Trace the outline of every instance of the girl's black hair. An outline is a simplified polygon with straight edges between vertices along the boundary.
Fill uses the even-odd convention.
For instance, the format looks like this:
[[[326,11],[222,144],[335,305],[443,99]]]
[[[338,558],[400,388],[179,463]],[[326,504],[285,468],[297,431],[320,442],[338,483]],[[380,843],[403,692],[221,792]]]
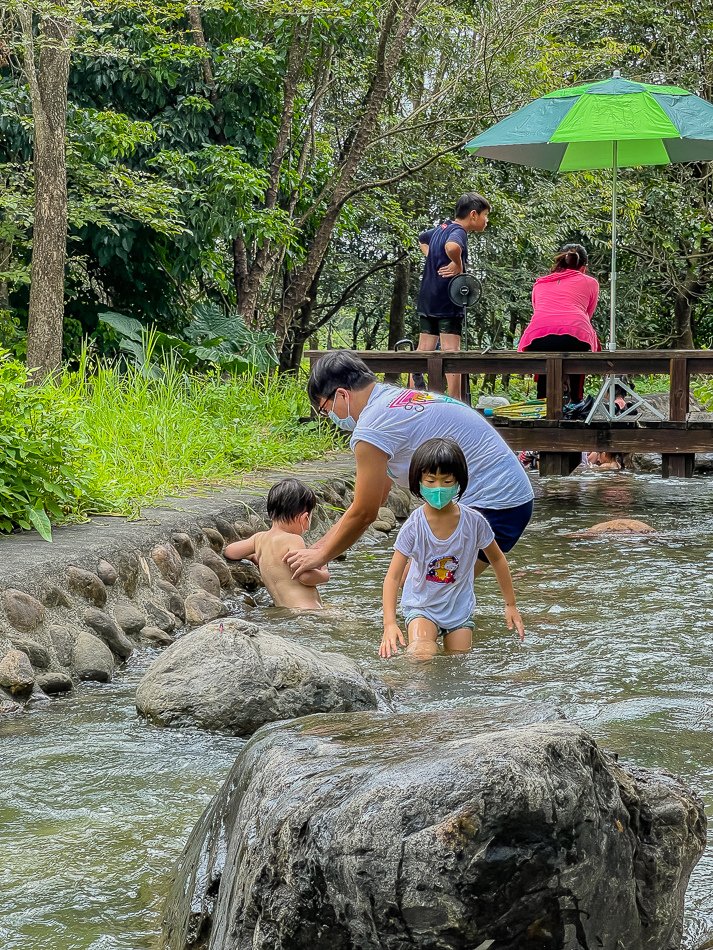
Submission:
[[[307,486],[295,478],[286,478],[272,486],[268,494],[266,503],[267,513],[271,521],[288,522],[306,512],[311,513],[315,508],[317,501],[315,493]]]
[[[411,493],[417,497],[421,498],[420,485],[424,474],[433,474],[452,475],[455,479],[459,486],[458,499],[462,496],[468,486],[468,465],[463,452],[457,442],[450,438],[433,438],[423,443],[417,448],[412,457],[409,470],[409,485]]]
[[[588,255],[586,250],[581,244],[573,243],[569,243],[562,246],[555,257],[553,268],[553,272],[569,269],[579,270],[579,268],[588,266]]]

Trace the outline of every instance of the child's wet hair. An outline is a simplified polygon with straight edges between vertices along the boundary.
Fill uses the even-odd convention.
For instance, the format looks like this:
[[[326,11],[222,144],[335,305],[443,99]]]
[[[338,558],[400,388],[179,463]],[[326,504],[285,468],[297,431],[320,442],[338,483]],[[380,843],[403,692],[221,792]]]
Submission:
[[[409,470],[409,486],[411,493],[420,498],[421,494],[420,486],[424,474],[431,474],[452,475],[455,479],[459,486],[458,499],[465,491],[468,484],[468,465],[463,452],[457,442],[449,438],[434,438],[423,443],[417,448],[412,457]]]
[[[311,513],[315,508],[317,501],[314,491],[295,478],[286,478],[272,486],[267,497],[267,514],[271,521],[289,522],[305,513]]]

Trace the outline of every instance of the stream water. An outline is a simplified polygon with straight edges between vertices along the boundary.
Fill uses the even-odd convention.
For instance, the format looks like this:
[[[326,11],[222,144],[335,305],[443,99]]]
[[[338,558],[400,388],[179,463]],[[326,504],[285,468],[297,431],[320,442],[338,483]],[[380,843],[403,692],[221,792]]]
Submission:
[[[388,544],[364,547],[336,566],[325,597],[333,608],[318,619],[300,620],[300,635],[311,645],[342,651],[376,669],[395,686],[404,709],[427,709],[455,703],[475,703],[481,695],[523,697],[555,703],[623,759],[681,774],[713,806],[712,702],[710,697],[713,602],[711,595],[713,504],[713,480],[673,480],[613,474],[543,481],[535,521],[511,558],[528,637],[522,646],[504,629],[497,587],[491,577],[479,581],[479,614],[474,650],[466,657],[440,657],[418,669],[400,660],[378,661],[381,582],[390,556]],[[237,739],[191,731],[159,730],[137,719],[133,704],[135,685],[154,653],[148,649],[134,656],[110,686],[88,687],[0,723],[0,946],[5,950],[150,950],[155,947],[167,878],[193,824],[219,786],[243,743]],[[713,848],[695,869],[688,892],[685,947],[698,949],[713,937]],[[598,521],[627,515],[650,522],[660,533],[653,538],[582,540],[569,535]],[[276,632],[294,636],[297,622],[268,607],[239,608],[240,615],[271,624]]]

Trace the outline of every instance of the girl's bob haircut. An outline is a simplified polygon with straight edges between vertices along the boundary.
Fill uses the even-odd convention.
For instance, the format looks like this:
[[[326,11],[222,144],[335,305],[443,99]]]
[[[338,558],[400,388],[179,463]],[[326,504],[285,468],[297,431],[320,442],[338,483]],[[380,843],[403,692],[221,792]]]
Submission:
[[[418,447],[412,457],[409,470],[409,485],[411,493],[417,497],[421,497],[420,485],[424,474],[431,474],[452,475],[459,485],[458,500],[466,490],[468,483],[468,468],[466,459],[461,448],[452,438],[434,438],[425,442]]]

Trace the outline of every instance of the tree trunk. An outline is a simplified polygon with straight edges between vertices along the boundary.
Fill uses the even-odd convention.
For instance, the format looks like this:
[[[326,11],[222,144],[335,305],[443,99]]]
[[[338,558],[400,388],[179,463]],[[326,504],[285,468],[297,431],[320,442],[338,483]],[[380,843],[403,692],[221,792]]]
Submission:
[[[279,357],[279,371],[296,373],[299,369],[303,356],[305,342],[314,331],[312,323],[312,316],[322,271],[321,267],[312,282],[307,296],[301,308],[293,325],[287,331],[281,342]]]
[[[34,143],[33,166],[35,181],[35,200],[29,308],[27,362],[36,381],[40,380],[60,367],[62,356],[64,301],[64,277],[67,235],[67,186],[65,141],[68,83],[70,60],[70,41],[74,28],[72,21],[59,16],[41,20],[37,40],[33,36],[32,11],[20,8],[18,14],[23,34],[23,60],[31,96],[34,125]],[[39,62],[35,63],[35,47],[39,50]]]
[[[0,272],[4,272],[9,269],[12,250],[11,244],[0,240]],[[0,311],[9,310],[9,284],[0,278]]]
[[[679,291],[676,296],[674,303],[674,330],[673,347],[677,349],[694,349],[693,337],[692,314],[694,299],[687,288],[685,292]]]
[[[393,350],[397,342],[405,337],[405,316],[409,295],[410,273],[410,264],[408,256],[397,261],[394,271],[394,279],[390,304],[389,317],[388,349]],[[396,383],[399,379],[399,374],[385,374],[385,383]]]
[[[203,79],[208,91],[208,96],[213,105],[217,103],[218,97],[215,79],[203,28],[200,6],[196,4],[189,4],[187,8],[187,14],[194,43],[204,52],[205,56],[201,64]]]

